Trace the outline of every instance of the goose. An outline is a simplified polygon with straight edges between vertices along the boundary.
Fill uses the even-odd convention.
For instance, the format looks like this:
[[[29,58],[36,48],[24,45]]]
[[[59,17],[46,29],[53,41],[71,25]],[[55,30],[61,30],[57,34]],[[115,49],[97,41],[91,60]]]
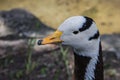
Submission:
[[[92,18],[85,16],[72,16],[64,21],[58,28],[54,33],[46,37],[41,40],[38,41],[38,45],[53,44],[61,43],[63,45],[67,45],[73,48],[74,58],[74,67],[73,80],[103,80],[103,64],[102,53],[101,44],[100,35],[95,23]]]

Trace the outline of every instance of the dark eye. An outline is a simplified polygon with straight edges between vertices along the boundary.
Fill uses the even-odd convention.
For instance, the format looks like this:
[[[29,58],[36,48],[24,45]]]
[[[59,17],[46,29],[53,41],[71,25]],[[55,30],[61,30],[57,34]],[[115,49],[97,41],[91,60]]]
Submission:
[[[87,27],[86,23],[85,25],[84,23],[83,27]]]
[[[79,31],[75,31],[72,33],[77,34],[79,33]]]

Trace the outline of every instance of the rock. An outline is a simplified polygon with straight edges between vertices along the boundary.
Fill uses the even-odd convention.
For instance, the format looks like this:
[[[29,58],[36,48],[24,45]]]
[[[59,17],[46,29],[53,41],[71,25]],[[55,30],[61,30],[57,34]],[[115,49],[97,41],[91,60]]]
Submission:
[[[43,37],[43,36],[48,34],[49,33],[53,31],[53,29],[49,27],[40,21],[39,19],[29,12],[23,9],[13,9],[9,11],[0,11],[0,37],[1,37],[9,35],[15,35],[29,37]]]
[[[29,44],[28,39],[33,38],[37,38],[41,39],[41,37],[42,37],[49,34],[55,30],[51,28],[46,25],[39,20],[39,19],[29,12],[23,9],[13,9],[9,11],[0,11],[0,58],[5,57],[8,55],[24,54],[22,53],[26,54],[27,53]],[[35,47],[33,47],[33,51],[42,52],[46,50],[49,51],[57,48],[58,47],[52,46],[52,47],[48,45],[44,46],[39,46],[35,44]]]
[[[120,34],[114,34],[110,35],[103,35],[101,36],[102,42],[102,47],[103,51],[106,51],[114,53],[116,55],[117,59],[120,59]]]
[[[4,22],[4,20],[0,15],[0,36],[5,36],[13,34],[13,32],[8,28],[7,27]]]
[[[18,54],[26,53],[28,48],[27,41],[28,40],[24,40],[20,39],[21,40],[15,40],[11,41],[7,40],[9,41],[0,40],[0,58],[5,57],[8,55],[12,55],[15,54],[13,55]]]

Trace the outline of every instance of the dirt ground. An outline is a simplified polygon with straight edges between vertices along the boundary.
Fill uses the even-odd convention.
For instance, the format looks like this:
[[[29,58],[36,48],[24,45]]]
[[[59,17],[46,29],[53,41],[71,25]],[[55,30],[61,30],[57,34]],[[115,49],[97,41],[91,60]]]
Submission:
[[[60,54],[57,54],[57,55],[50,52],[48,53],[40,53],[37,55],[32,56],[32,65],[34,65],[33,69],[32,69],[28,71],[26,69],[26,65],[27,65],[26,61],[27,57],[24,55],[17,55],[9,56],[3,59],[0,59],[0,64],[1,68],[0,73],[0,80],[67,80],[67,76],[65,66]]]
[[[26,54],[16,55],[10,55],[4,58],[0,59],[0,80],[67,80],[71,79],[72,76],[71,76],[73,69],[73,56],[71,48],[67,53],[66,55],[61,54],[61,49],[57,49],[59,50],[49,52],[45,52],[39,53],[32,55],[31,59],[31,63],[29,64],[28,64],[27,59],[29,59],[29,58]],[[119,76],[120,70],[120,64],[119,60],[117,60],[115,55],[113,53],[108,52],[104,52],[103,58],[104,60],[104,70],[105,80],[119,80],[120,78],[120,74]],[[66,66],[66,62],[69,61],[67,64],[69,66]],[[29,68],[25,67],[27,66],[27,64]],[[107,54],[109,53],[109,55]]]

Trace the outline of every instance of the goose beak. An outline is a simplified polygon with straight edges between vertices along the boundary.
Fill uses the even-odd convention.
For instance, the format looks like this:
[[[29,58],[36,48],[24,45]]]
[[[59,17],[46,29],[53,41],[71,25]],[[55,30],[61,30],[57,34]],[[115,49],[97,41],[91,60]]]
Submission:
[[[39,40],[38,43],[38,45],[42,45],[49,44],[61,43],[62,41],[60,38],[62,34],[62,32],[58,30],[56,31],[51,35],[50,35],[47,37],[43,38],[43,40]]]

